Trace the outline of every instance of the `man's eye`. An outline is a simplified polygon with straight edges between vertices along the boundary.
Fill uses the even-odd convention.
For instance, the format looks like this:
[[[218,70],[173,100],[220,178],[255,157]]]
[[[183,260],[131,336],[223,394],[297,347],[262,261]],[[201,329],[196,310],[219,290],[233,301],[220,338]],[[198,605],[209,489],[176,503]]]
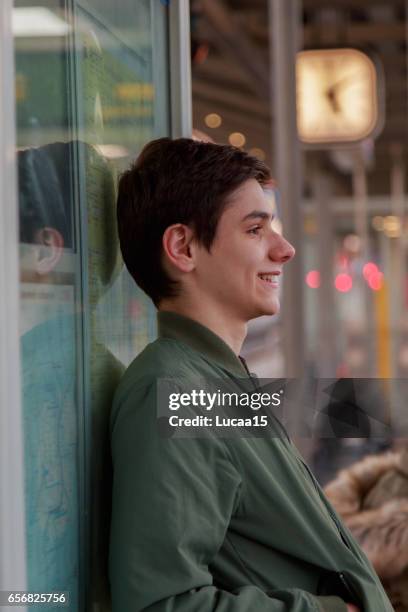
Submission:
[[[257,235],[261,229],[260,225],[255,227],[248,230],[248,233],[252,234]]]

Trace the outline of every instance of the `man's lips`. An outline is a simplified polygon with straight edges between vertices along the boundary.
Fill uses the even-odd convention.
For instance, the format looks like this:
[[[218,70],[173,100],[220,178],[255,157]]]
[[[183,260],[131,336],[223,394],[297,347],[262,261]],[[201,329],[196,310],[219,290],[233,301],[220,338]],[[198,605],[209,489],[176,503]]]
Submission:
[[[279,282],[278,278],[282,272],[278,271],[274,271],[272,272],[264,272],[258,273],[258,277],[266,286],[273,287],[277,287],[279,286]]]

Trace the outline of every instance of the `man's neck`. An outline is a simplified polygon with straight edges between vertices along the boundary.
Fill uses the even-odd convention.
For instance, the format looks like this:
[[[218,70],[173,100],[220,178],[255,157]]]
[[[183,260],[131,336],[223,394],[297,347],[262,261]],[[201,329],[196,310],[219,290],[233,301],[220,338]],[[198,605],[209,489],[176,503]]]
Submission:
[[[212,308],[207,305],[204,310],[202,307],[192,307],[192,305],[178,300],[165,300],[160,304],[159,311],[171,311],[194,320],[206,327],[221,338],[234,352],[238,356],[247,333],[247,323],[243,321],[239,321],[233,318],[230,313],[226,314],[218,309]]]

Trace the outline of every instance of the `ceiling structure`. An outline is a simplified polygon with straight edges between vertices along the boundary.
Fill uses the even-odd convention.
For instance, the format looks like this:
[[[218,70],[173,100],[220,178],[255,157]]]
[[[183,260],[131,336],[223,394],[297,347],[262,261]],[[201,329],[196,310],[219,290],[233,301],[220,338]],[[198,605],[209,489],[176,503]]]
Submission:
[[[273,167],[273,125],[270,76],[271,72],[268,0],[192,0],[193,86],[193,126],[205,132],[218,142],[228,142],[229,134],[236,131],[245,135],[247,151],[255,146],[265,151],[266,161]],[[403,0],[302,0],[299,29],[300,49],[353,47],[364,51],[378,61],[384,76],[385,123],[373,145],[367,147],[373,158],[368,175],[368,192],[370,196],[389,194],[392,165],[396,156],[401,156],[405,165],[407,158],[406,146],[408,131],[407,45],[408,26],[406,4]],[[304,177],[308,176],[308,167],[317,164],[333,177],[334,193],[340,196],[351,195],[352,185],[351,175],[341,171],[335,156],[327,151],[304,151]],[[215,129],[208,128],[204,119],[208,113],[218,113],[222,118],[222,125]]]

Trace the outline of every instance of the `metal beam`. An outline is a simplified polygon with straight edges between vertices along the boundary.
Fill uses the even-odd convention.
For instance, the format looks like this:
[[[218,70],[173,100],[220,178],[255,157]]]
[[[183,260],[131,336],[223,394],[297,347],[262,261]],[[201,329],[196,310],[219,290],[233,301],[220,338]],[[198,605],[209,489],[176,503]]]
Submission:
[[[384,40],[388,42],[405,42],[406,32],[406,26],[404,22],[382,23],[374,22],[358,23],[345,20],[340,23],[318,23],[307,24],[303,27],[304,47],[306,49],[317,47],[323,44],[328,45],[332,43],[340,46],[349,45],[360,46],[370,44],[377,45],[379,41]],[[262,44],[267,44],[269,36],[267,29],[248,23],[248,29],[252,36]]]
[[[305,362],[304,349],[304,338],[305,332],[303,307],[301,211],[301,165],[300,148],[297,135],[296,114],[296,87],[295,66],[296,54],[299,48],[298,31],[301,24],[300,3],[296,0],[269,0],[269,18],[272,56],[271,61],[273,68],[272,77],[273,137],[276,165],[276,175],[282,198],[283,228],[285,235],[298,251],[295,259],[286,267],[284,275],[284,291],[282,312],[285,361],[285,375],[289,377],[297,377],[302,374]]]
[[[357,23],[344,21],[342,25],[341,30],[341,44],[364,45],[369,43],[376,44],[383,39],[389,42],[405,42],[406,26],[404,22],[382,23],[375,22]],[[339,38],[339,24],[324,24],[324,27],[317,25],[306,25],[304,29],[304,44],[305,48],[317,44],[324,34],[325,41],[332,40],[337,43]]]
[[[217,38],[218,42],[225,52],[229,54],[245,73],[248,81],[248,85],[253,89],[257,96],[264,98],[269,96],[269,68],[262,53],[251,41],[247,34],[246,30],[244,30],[236,24],[233,13],[219,0],[201,0],[201,6],[203,11],[207,17],[208,22]]]
[[[217,56],[215,53],[210,53],[209,56],[203,64],[193,66],[193,77],[194,81],[201,80],[213,81],[215,84],[220,85],[224,88],[231,86],[235,88],[244,86],[246,90],[253,92],[249,86],[247,76],[235,62],[231,62],[229,58],[222,55]],[[405,63],[405,54],[404,61]]]
[[[171,2],[169,6],[169,36],[170,58],[170,83],[171,105],[171,134],[173,138],[182,137],[191,137],[192,129],[191,72],[190,31],[190,19],[189,4],[188,0],[179,0],[176,2]]]
[[[371,8],[375,5],[380,5],[382,6],[387,5],[387,0],[358,0],[358,2],[355,0],[330,0],[330,2],[327,0],[303,0],[303,7],[305,10],[316,11],[325,8],[329,5],[334,8],[347,9],[353,9],[362,10]],[[393,8],[403,8],[404,4],[404,0],[392,0]]]
[[[244,92],[234,91],[219,88],[215,88],[212,84],[201,81],[195,80],[192,89],[194,97],[209,102],[213,107],[212,112],[218,112],[218,108],[223,105],[239,112],[250,114],[260,121],[264,121],[268,122],[270,117],[270,110],[266,102],[262,102],[256,97],[249,95]]]
[[[331,208],[332,190],[331,177],[316,164],[312,176],[312,187],[317,207],[316,215],[317,225],[317,243],[318,265],[320,272],[320,284],[317,308],[317,341],[315,358],[318,368],[318,377],[323,378],[336,377],[336,337],[333,333],[335,326],[335,304],[333,280],[334,272],[334,229],[333,216]]]

